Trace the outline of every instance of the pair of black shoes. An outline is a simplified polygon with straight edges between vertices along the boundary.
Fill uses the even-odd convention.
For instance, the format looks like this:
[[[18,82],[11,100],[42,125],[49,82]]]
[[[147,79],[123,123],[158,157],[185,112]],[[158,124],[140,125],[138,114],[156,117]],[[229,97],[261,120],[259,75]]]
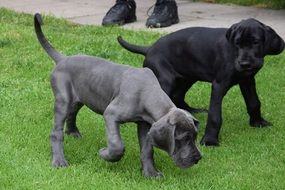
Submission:
[[[159,28],[160,27],[166,27],[179,22],[178,14],[177,9],[177,5],[175,1],[159,0],[157,0],[156,4],[155,4],[153,13],[150,15],[146,22],[146,26],[149,27]],[[136,8],[136,4],[134,0],[117,0],[115,5],[112,7],[110,9],[107,13],[103,19],[102,25],[106,26],[107,25],[121,25],[126,23],[130,23],[136,21],[136,13],[135,15]]]

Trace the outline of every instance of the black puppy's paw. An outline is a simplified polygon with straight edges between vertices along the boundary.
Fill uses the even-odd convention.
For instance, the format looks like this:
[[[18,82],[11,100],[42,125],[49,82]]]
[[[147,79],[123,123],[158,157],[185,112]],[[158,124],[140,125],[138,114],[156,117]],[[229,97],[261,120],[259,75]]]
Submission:
[[[75,138],[81,138],[82,137],[79,131],[78,130],[76,131],[70,131],[69,130],[65,131],[66,134]]]
[[[264,120],[266,119],[260,119],[262,120],[250,121],[250,125],[253,127],[260,128],[266,127],[273,126],[271,122]]]
[[[190,109],[188,110],[191,114],[202,113],[208,113],[208,110],[204,108],[196,108],[190,107]]]
[[[201,145],[210,146],[219,146],[219,143],[217,138],[210,136],[206,135],[205,134],[200,142]]]
[[[63,158],[56,157],[58,158],[53,158],[52,162],[52,166],[56,168],[63,167],[67,167],[68,166],[68,162]]]

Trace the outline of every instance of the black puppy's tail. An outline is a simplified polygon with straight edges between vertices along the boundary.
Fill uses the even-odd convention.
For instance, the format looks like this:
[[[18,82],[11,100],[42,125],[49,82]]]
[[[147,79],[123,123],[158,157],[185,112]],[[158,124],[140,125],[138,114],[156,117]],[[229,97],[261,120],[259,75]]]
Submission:
[[[119,44],[126,49],[134,53],[143,54],[141,55],[146,55],[149,49],[149,47],[145,47],[131,44],[127,42],[124,40],[123,39],[121,36],[118,36],[117,41],[118,39]]]
[[[34,23],[35,31],[37,35],[38,40],[44,49],[48,54],[56,63],[65,57],[65,56],[56,51],[53,47],[47,40],[44,35],[41,28],[42,23],[42,19],[40,14],[38,13],[37,12],[34,16]]]

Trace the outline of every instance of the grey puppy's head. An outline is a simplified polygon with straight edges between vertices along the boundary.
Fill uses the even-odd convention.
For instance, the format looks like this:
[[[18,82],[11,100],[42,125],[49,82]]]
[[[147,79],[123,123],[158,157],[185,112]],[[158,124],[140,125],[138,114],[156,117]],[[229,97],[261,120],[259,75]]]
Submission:
[[[235,67],[237,71],[242,72],[256,72],[263,66],[264,56],[269,55],[276,55],[282,52],[284,48],[285,44],[282,38],[271,28],[256,20],[252,18],[251,19],[247,19],[233,25],[227,30],[226,37],[231,44],[235,47],[236,51],[235,53],[236,55]]]
[[[201,154],[197,147],[195,143],[197,137],[197,133],[198,121],[189,113],[183,110],[177,108],[173,108],[169,113],[153,124],[148,134],[152,141],[153,145],[161,149],[166,151],[172,158],[177,166],[181,168],[187,168],[193,165],[198,163],[201,158]]]

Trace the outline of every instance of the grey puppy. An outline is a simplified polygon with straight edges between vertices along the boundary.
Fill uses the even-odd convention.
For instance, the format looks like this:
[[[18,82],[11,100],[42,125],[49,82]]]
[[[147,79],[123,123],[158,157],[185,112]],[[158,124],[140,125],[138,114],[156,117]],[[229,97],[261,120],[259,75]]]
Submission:
[[[120,135],[119,124],[127,122],[136,122],[138,125],[138,134],[141,153],[141,163],[144,176],[159,176],[162,174],[154,167],[153,154],[153,145],[164,150],[171,156],[177,166],[183,168],[189,167],[197,163],[201,159],[201,155],[195,144],[197,133],[197,127],[198,121],[189,113],[181,109],[176,108],[174,104],[161,88],[155,76],[151,70],[146,68],[135,68],[124,65],[115,64],[100,58],[82,55],[72,56],[65,56],[56,51],[48,42],[42,32],[41,27],[42,20],[40,14],[35,14],[34,19],[35,29],[38,39],[42,46],[49,55],[56,63],[56,65],[51,76],[51,85],[55,96],[54,113],[54,127],[51,133],[52,157],[52,164],[55,168],[69,165],[64,157],[63,144],[64,133],[63,132],[64,124],[66,121],[66,133],[75,137],[81,137],[80,133],[76,125],[76,116],[81,107],[85,105],[96,113],[102,114],[105,120],[108,143],[107,147],[100,150],[99,154],[104,160],[114,162],[120,160],[124,153],[124,146]]]

